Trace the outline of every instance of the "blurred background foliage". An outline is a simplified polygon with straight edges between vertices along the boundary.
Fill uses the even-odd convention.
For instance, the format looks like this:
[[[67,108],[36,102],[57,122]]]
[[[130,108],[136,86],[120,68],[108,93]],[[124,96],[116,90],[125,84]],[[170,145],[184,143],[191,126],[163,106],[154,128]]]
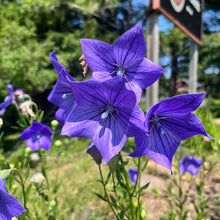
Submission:
[[[82,80],[81,67],[79,63],[79,58],[82,54],[80,43],[80,38],[92,38],[104,41],[111,44],[116,40],[118,36],[138,23],[142,23],[144,31],[147,17],[146,1],[122,0],[50,0],[46,1],[42,0],[0,0],[0,7],[0,101],[1,103],[8,94],[6,87],[8,83],[12,84],[14,88],[21,88],[33,98],[43,110],[49,104],[46,99],[58,77],[48,57],[53,50],[55,50],[59,60],[68,70],[71,75],[77,80]],[[198,73],[200,82],[205,84],[205,88],[211,98],[220,98],[220,43],[219,39],[220,9],[218,0],[206,1],[204,17],[204,27],[203,46],[199,47],[199,66]],[[177,93],[176,86],[176,81],[181,78],[188,78],[188,68],[190,40],[184,33],[167,21],[166,21],[168,28],[160,32],[160,56],[161,64],[165,69],[165,75],[160,80],[161,96],[166,97],[175,95]]]

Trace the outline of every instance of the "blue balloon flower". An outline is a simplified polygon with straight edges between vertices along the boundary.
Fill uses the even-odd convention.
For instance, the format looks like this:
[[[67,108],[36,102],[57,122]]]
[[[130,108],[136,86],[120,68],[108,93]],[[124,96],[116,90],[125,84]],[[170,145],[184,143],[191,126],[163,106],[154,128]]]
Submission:
[[[128,169],[127,171],[132,182],[136,183],[137,179],[137,175],[138,169],[136,168],[130,168],[132,169]]]
[[[180,162],[180,166],[179,169],[182,176],[185,172],[188,172],[192,174],[194,176],[196,176],[199,170],[199,167],[202,166],[203,162],[203,161],[198,159],[194,157],[183,157]]]
[[[39,122],[33,122],[31,127],[28,128],[24,130],[22,134],[19,136],[22,140],[23,139],[28,141],[26,143],[29,148],[34,151],[39,150],[37,149],[42,148],[48,151],[49,151],[51,144],[51,140],[52,132],[49,127]]]

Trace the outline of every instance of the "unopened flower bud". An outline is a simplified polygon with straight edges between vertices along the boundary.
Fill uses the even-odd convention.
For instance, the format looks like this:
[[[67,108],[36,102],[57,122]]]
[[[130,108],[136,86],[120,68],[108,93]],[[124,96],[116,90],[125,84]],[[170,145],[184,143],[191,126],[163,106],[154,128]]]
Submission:
[[[36,188],[41,188],[42,185],[45,179],[45,178],[42,173],[35,173],[32,177],[30,181],[33,183]]]
[[[89,145],[87,152],[89,154],[90,154],[95,161],[98,165],[101,164],[102,161],[102,157],[100,153],[92,141]]]
[[[3,179],[7,179],[9,177],[11,170],[12,169],[5,169],[0,171],[0,175]]]
[[[4,119],[0,118],[0,129],[3,125],[3,120]]]
[[[60,147],[62,144],[63,143],[59,140],[56,140],[54,144],[56,147]]]
[[[57,201],[53,200],[50,202],[49,209],[50,213],[55,207],[57,203],[55,202]]]
[[[30,148],[26,148],[25,151],[27,154],[31,152],[32,150]]]
[[[56,128],[59,124],[60,123],[56,120],[52,120],[51,122],[51,126],[54,128]]]

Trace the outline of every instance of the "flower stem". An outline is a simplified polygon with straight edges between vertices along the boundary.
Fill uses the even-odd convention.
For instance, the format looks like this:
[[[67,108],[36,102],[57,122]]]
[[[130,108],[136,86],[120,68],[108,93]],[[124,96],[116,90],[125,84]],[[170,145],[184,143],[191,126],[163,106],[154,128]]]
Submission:
[[[121,165],[122,169],[122,172],[125,180],[125,184],[129,197],[129,204],[131,212],[131,219],[133,220],[134,218],[134,209],[132,199],[133,194],[132,193],[130,189],[128,181],[129,181],[128,179],[128,175],[126,170],[125,169],[122,157],[120,155],[120,158],[122,166]]]
[[[108,203],[112,210],[114,214],[117,219],[118,220],[119,220],[119,218],[117,214],[110,201],[109,198],[108,193],[107,195],[106,184],[104,182],[103,174],[102,173],[101,166],[99,163],[98,167],[99,165],[99,169],[101,180],[103,187],[105,195],[106,198]]]

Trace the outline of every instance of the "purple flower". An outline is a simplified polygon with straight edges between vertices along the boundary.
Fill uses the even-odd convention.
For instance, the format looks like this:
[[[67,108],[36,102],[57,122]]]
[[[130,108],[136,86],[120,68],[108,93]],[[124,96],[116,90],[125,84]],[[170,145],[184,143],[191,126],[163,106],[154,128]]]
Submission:
[[[203,162],[202,160],[199,160],[194,157],[183,157],[180,162],[180,165],[179,169],[182,176],[185,172],[188,172],[192,174],[194,176],[196,176],[199,170],[199,167],[202,166]]]
[[[92,141],[89,145],[88,150],[87,148],[87,153],[91,155],[91,156],[95,161],[98,165],[101,164],[102,160],[102,157],[100,153]]]
[[[145,122],[146,133],[142,136],[136,138],[137,149],[132,153],[128,156],[138,157],[142,156],[147,155],[153,160],[157,163],[171,170],[172,159],[181,141],[198,134],[201,134],[208,137],[214,139],[207,134],[199,118],[195,114],[191,113],[198,108],[202,101],[205,95],[204,93],[200,94],[193,94],[181,95],[166,99],[152,107],[147,114]]]
[[[28,141],[26,143],[29,148],[34,151],[39,150],[37,149],[42,148],[48,151],[49,151],[51,144],[51,140],[52,132],[49,127],[39,122],[33,122],[31,127],[28,128],[24,130],[22,134],[19,136],[22,140],[23,139]]]
[[[141,25],[138,25],[123,34],[112,46],[106,43],[97,40],[87,39],[81,39],[81,44],[83,53],[86,61],[93,72],[93,77],[95,80],[104,81],[116,76],[123,77],[125,82],[128,89],[133,89],[137,95],[138,99],[140,98],[142,91],[141,89],[145,88],[149,86],[157,80],[164,71],[161,67],[154,63],[144,57],[145,53],[145,40]]]
[[[136,168],[132,168],[134,169],[128,169],[127,171],[132,182],[136,183],[137,179],[137,175],[138,169]]]
[[[0,175],[0,219],[3,220],[11,220],[12,218],[17,216],[24,212],[25,212],[25,210],[22,206],[20,202],[15,198],[6,192],[6,188],[5,181]]]
[[[3,114],[8,106],[12,103],[14,98],[16,102],[20,102],[19,101],[17,98],[16,94],[22,94],[24,97],[24,92],[20,89],[18,89],[14,91],[13,87],[9,84],[7,85],[7,89],[8,89],[10,94],[9,95],[4,102],[0,104],[0,114]],[[13,96],[14,94],[14,97]]]
[[[73,91],[77,105],[73,109],[66,121],[61,134],[73,137],[82,137],[91,138],[102,156],[104,165],[106,165],[110,159],[120,151],[126,141],[127,137],[138,135],[143,131],[144,127],[143,123],[144,119],[144,114],[140,107],[136,105],[136,96],[134,92],[126,89],[123,79],[115,77],[107,81],[103,82],[92,80],[75,83]]]
[[[68,74],[67,70],[63,65],[59,63],[56,56],[55,51],[53,51],[50,56],[50,59],[56,70],[58,74],[59,78],[56,83],[56,84],[51,92],[48,97],[48,100],[59,107],[59,108],[56,113],[56,118],[62,126],[63,125],[64,125],[66,119],[72,109],[73,105],[75,104],[74,99],[71,88],[72,84],[75,80]]]

